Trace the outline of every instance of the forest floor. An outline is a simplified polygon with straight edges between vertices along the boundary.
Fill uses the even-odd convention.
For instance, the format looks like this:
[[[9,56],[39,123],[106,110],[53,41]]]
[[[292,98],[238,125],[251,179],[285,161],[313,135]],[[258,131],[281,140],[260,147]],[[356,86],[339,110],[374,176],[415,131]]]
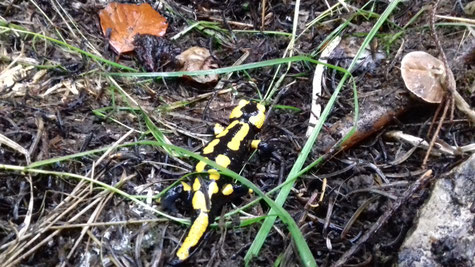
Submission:
[[[147,2],[167,20],[168,28],[163,38],[140,43],[144,50],[117,55],[102,32],[98,14],[110,1],[72,0],[0,1],[0,260],[3,266],[166,266],[187,232],[191,212],[184,206],[174,213],[164,210],[159,201],[162,193],[183,176],[194,171],[195,155],[212,137],[215,123],[227,125],[229,114],[241,98],[266,103],[268,114],[258,137],[271,145],[272,153],[256,153],[242,160],[239,181],[245,177],[265,193],[279,186],[269,197],[274,200],[281,189],[280,195],[302,238],[292,231],[283,211],[268,217],[269,203],[262,200],[242,208],[260,195],[255,192],[232,205],[227,204],[188,264],[195,266],[240,266],[247,262],[252,266],[299,266],[312,257],[319,266],[330,266],[342,260],[351,266],[389,266],[397,262],[398,250],[411,226],[419,208],[430,192],[430,184],[410,189],[428,169],[436,179],[469,157],[469,153],[443,153],[436,149],[423,164],[427,150],[387,136],[397,130],[430,142],[438,123],[437,104],[426,104],[410,95],[401,77],[400,64],[403,55],[413,51],[424,51],[436,57],[442,56],[430,30],[432,1],[265,1],[118,1],[126,3]],[[436,11],[435,28],[455,79],[458,92],[473,107],[475,103],[473,20],[467,22],[456,18],[470,18],[465,7],[469,1],[443,1]],[[180,74],[176,56],[194,45],[208,49],[219,73],[219,82],[199,84]],[[463,112],[449,108],[436,139],[442,145],[459,147],[475,143],[471,122]],[[362,136],[349,143],[339,143],[357,111],[361,121],[356,132]],[[321,105],[323,123],[307,134],[310,119],[317,104]],[[312,102],[316,81],[323,87],[320,98]],[[261,229],[264,222],[276,217],[275,223],[268,233]],[[319,81],[314,75],[321,62],[328,62]],[[372,226],[389,213],[389,217],[376,232]],[[369,234],[355,253],[347,252]],[[329,55],[321,56],[334,42],[337,46]]]

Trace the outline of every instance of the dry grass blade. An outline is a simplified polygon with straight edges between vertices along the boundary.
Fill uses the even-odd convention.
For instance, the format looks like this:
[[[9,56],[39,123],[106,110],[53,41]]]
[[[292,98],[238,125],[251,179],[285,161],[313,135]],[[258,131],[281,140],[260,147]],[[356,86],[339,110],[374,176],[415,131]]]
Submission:
[[[129,130],[129,131],[116,141],[106,152],[102,155],[101,156],[95,163],[96,166],[100,164],[113,150],[117,149],[117,148],[120,144],[124,142],[124,141],[128,136],[134,132],[134,130]]]
[[[194,153],[213,136],[211,129],[215,123],[226,124],[229,112],[239,99],[263,101],[268,111],[265,126],[256,137],[274,148],[270,159],[260,150],[247,160],[240,157],[231,159],[240,169],[240,176],[223,168],[222,175],[257,192],[258,196],[242,198],[242,205],[229,205],[218,223],[209,221],[212,238],[190,258],[190,265],[237,265],[262,265],[288,266],[303,258],[302,264],[331,265],[363,235],[422,173],[420,164],[432,137],[417,138],[427,132],[433,133],[445,106],[441,105],[439,115],[432,115],[435,105],[416,105],[389,128],[403,132],[396,141],[385,139],[388,130],[369,126],[373,131],[364,144],[352,146],[348,153],[339,153],[342,146],[355,139],[345,135],[349,131],[360,133],[352,122],[365,121],[364,111],[394,116],[374,107],[390,103],[393,108],[402,106],[387,95],[403,98],[407,96],[395,62],[400,62],[400,56],[414,50],[430,52],[439,57],[428,29],[432,1],[343,1],[205,1],[158,1],[150,4],[170,22],[166,45],[156,40],[139,44],[151,49],[152,62],[143,62],[139,53],[117,56],[100,27],[98,11],[107,4],[88,1],[33,0],[29,1],[0,0],[0,131],[0,147],[0,249],[0,266],[39,265],[75,265],[160,266],[169,258],[190,222],[185,201],[177,201],[178,217],[162,212],[163,198],[176,185],[196,178],[195,164],[204,158]],[[436,26],[462,96],[468,101],[473,84],[471,64],[473,21],[436,15]],[[397,253],[399,240],[405,236],[407,228],[400,227],[417,215],[418,199],[410,198],[389,221],[363,245],[365,249],[352,255],[349,263],[381,265]],[[445,120],[428,163],[431,169],[444,172],[475,148],[469,117],[456,109],[456,120]],[[180,72],[175,56],[193,46],[206,47],[220,68],[204,71]],[[196,76],[218,74],[218,83],[197,88],[181,79],[183,75]],[[339,46],[330,56],[324,55],[332,41],[341,37],[349,46]],[[438,14],[455,16],[452,4],[441,1]],[[305,138],[310,112],[316,126],[310,138]],[[320,146],[327,135],[334,141],[322,157]],[[353,55],[358,47],[369,58]],[[148,63],[155,72],[140,72]],[[240,225],[233,224],[233,215],[240,216]],[[248,243],[254,240],[262,244],[262,249]],[[275,225],[267,226],[273,217],[278,217]],[[379,61],[379,53],[384,50],[386,58]],[[347,131],[334,131],[341,124]],[[327,108],[316,106],[328,102]],[[257,233],[250,240],[248,233]]]
[[[104,209],[106,202],[107,204],[114,195],[115,194],[112,192],[102,191],[99,197],[97,198],[101,199],[96,208],[91,215],[90,215],[86,225],[85,225],[81,231],[80,236],[77,238],[75,243],[73,247],[67,256],[68,261],[73,255],[77,248],[80,244],[85,234],[89,231],[90,225],[91,224],[95,221],[96,221],[99,215],[102,211]],[[128,180],[135,176],[136,175],[132,175],[127,177],[123,176],[119,182],[117,186],[119,186]],[[63,263],[63,265],[61,266],[63,266],[67,263]]]
[[[356,221],[363,211],[374,201],[378,199],[378,196],[373,196],[365,201],[364,203],[360,205],[356,211],[355,211],[351,217],[346,223],[341,232],[340,237],[341,239],[345,239],[348,232],[352,226]]]
[[[32,218],[34,203],[34,192],[32,179],[31,175],[27,175],[26,178],[29,184],[30,188],[30,198],[27,212],[24,220],[22,229],[18,232],[17,239],[21,239],[26,233],[29,229]]]
[[[322,94],[322,84],[325,82],[324,77],[324,70],[327,68],[323,65],[320,64],[315,67],[315,70],[312,85],[312,94],[311,109],[309,121],[309,125],[307,129],[306,136],[309,137],[317,124],[320,118],[322,109],[321,104],[317,103]],[[325,47],[320,56],[322,63],[327,63],[327,59],[341,41],[341,37],[337,36]]]
[[[22,232],[19,233],[16,241],[8,243],[9,247],[0,255],[0,259],[4,259],[5,266],[12,266],[16,265],[24,259],[36,251],[50,240],[61,232],[61,228],[56,230],[31,248],[25,252],[25,250],[32,245],[49,230],[51,226],[65,216],[74,216],[66,222],[72,223],[79,219],[83,214],[103,200],[108,195],[110,196],[112,193],[105,191],[96,196],[94,201],[84,208],[79,213],[75,210],[89,199],[92,192],[86,182],[81,181],[67,198],[57,206],[55,210],[59,211],[62,209],[61,206],[65,206],[66,210],[59,215],[53,211],[38,225],[36,232],[27,235]],[[100,157],[96,162],[97,165],[133,132],[132,130],[123,136]],[[74,248],[78,246],[88,227],[84,227],[80,237],[76,241]],[[72,249],[68,255],[70,258],[75,249]],[[94,173],[92,168],[88,175]],[[96,215],[100,209],[95,210]],[[91,216],[90,218],[96,218],[96,216]]]
[[[457,17],[448,16],[440,15],[436,15],[437,18],[444,19],[446,20],[459,22],[466,23],[470,24],[475,26],[475,20],[473,19]]]
[[[28,163],[30,163],[30,155],[28,151],[23,147],[9,138],[4,135],[0,133],[0,146],[3,144],[24,155]]]
[[[168,219],[157,218],[155,219],[131,220],[120,221],[106,222],[83,223],[71,224],[66,224],[55,226],[50,227],[50,229],[56,230],[57,229],[70,229],[74,228],[91,227],[97,227],[112,226],[116,225],[137,224],[155,223],[160,222],[168,222]]]
[[[73,222],[79,218],[87,211],[95,205],[99,199],[97,199],[90,204],[79,212],[76,211],[77,206],[85,199],[86,199],[87,195],[82,196],[74,199],[77,199],[69,205],[68,209],[59,216],[53,216],[57,214],[52,213],[48,214],[47,220],[52,217],[55,218],[51,223],[44,225],[39,225],[38,229],[36,232],[35,236],[29,239],[25,239],[30,235],[24,235],[24,239],[21,243],[12,245],[17,245],[14,251],[7,250],[5,256],[3,252],[0,258],[6,257],[4,262],[5,266],[14,266],[33,253],[61,232],[61,230],[57,230],[50,234],[46,237],[42,238],[40,242],[36,243],[32,248],[24,252],[27,248],[34,244],[44,233],[48,231],[50,226],[61,218],[65,215],[74,212],[75,216],[74,216],[66,222],[70,223]]]
[[[30,148],[28,152],[30,156],[30,157],[34,157],[34,155],[39,143],[44,132],[44,122],[40,115],[35,118],[35,121],[38,129],[36,135]]]

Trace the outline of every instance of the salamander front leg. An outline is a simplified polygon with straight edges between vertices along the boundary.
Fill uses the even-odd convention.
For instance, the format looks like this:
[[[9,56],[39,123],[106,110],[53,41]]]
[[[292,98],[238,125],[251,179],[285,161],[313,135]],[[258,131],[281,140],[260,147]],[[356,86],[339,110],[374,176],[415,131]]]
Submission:
[[[225,184],[222,188],[221,191],[221,195],[226,199],[230,199],[224,202],[229,202],[235,199],[240,198],[251,192],[253,190],[248,189],[246,186],[240,185]]]
[[[191,201],[191,194],[192,194],[190,185],[184,182],[181,182],[181,184],[171,189],[166,193],[165,197],[161,200],[161,204],[164,209],[169,211],[172,213],[177,213],[178,211],[176,205],[176,201],[179,199],[183,200],[186,204],[187,206]]]
[[[267,142],[259,140],[252,140],[251,143],[251,148],[258,151],[260,155],[262,155],[265,157],[270,157],[272,153],[275,149],[274,150],[274,146]]]

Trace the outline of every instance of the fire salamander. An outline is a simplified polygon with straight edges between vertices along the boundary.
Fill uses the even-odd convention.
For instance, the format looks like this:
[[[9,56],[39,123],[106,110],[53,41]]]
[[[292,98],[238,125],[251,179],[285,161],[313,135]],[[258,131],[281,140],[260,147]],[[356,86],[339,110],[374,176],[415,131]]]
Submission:
[[[219,172],[209,166],[205,162],[201,161],[195,165],[195,172],[207,172],[208,179],[202,179],[199,175],[194,178],[192,185],[183,182],[178,186],[170,190],[162,202],[163,207],[174,210],[175,201],[179,198],[184,200],[185,205],[191,205],[192,213],[192,224],[185,239],[177,251],[174,260],[170,262],[173,266],[182,263],[192,255],[205,235],[208,228],[224,204],[241,197],[250,192],[245,186],[233,184],[231,178],[221,176]],[[230,115],[230,124],[225,128],[218,124],[215,128],[215,138],[208,143],[201,151],[201,156],[214,161],[221,166],[237,172],[242,168],[245,157],[249,154],[250,148],[256,149],[262,145],[259,140],[254,140],[255,135],[263,125],[265,118],[265,106],[259,103],[243,100],[232,111]]]

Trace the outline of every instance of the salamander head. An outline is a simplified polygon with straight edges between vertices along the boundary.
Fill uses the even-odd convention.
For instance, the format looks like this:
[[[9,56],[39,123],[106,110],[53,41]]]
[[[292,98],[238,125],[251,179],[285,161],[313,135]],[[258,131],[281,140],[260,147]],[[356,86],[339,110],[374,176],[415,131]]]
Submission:
[[[238,106],[234,108],[229,117],[232,120],[237,120],[254,125],[256,128],[260,129],[265,121],[265,113],[266,109],[265,106],[259,103],[246,100],[240,100]]]

